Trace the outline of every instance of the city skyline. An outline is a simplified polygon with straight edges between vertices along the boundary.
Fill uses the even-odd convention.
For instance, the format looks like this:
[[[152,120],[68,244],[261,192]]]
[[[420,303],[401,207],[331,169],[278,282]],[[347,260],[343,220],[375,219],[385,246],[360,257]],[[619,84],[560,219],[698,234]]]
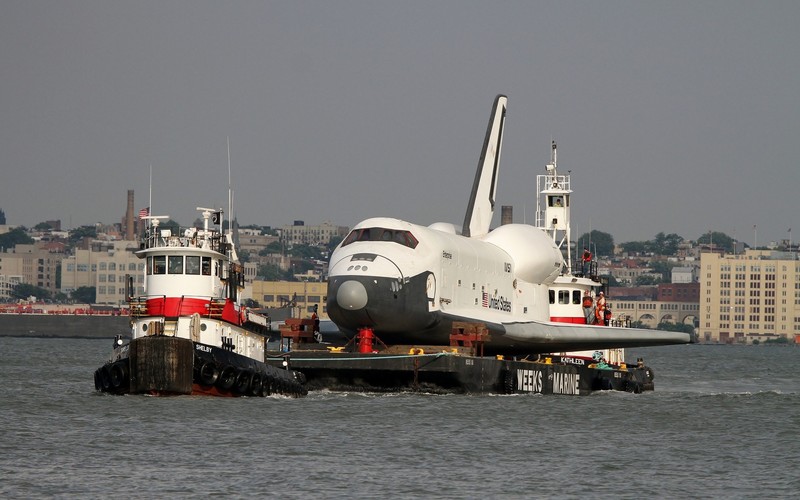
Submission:
[[[800,143],[794,136],[800,122],[800,106],[795,97],[800,71],[793,62],[800,40],[794,21],[800,17],[800,4],[709,1],[694,6],[580,2],[561,4],[490,5],[479,2],[439,2],[430,4],[293,2],[289,4],[197,1],[110,3],[68,0],[43,7],[31,2],[8,2],[0,19],[0,61],[6,69],[0,100],[5,114],[0,129],[0,204],[10,224],[28,226],[59,217],[66,228],[95,224],[96,213],[117,215],[128,188],[137,191],[136,210],[148,206],[149,174],[152,165],[152,210],[184,224],[195,219],[194,206],[227,206],[229,138],[234,214],[241,224],[283,225],[291,220],[330,221],[350,227],[373,215],[395,217],[424,225],[440,221],[461,225],[493,97],[501,92],[510,98],[496,203],[514,207],[515,222],[532,222],[535,208],[535,177],[549,160],[551,139],[559,143],[559,167],[573,173],[573,238],[594,229],[611,234],[618,242],[651,240],[659,231],[693,240],[711,229],[753,245],[789,238],[798,205]]]

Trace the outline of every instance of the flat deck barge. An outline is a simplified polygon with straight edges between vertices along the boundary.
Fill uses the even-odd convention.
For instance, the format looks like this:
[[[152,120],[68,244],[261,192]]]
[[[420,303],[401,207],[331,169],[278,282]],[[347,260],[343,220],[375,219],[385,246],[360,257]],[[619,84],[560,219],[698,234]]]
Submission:
[[[611,390],[639,393],[654,390],[652,371],[640,361],[635,365],[611,365],[588,358],[572,356],[543,355],[535,359],[506,359],[501,356],[477,356],[471,353],[469,348],[433,346],[393,346],[375,353],[346,352],[339,348],[329,348],[312,344],[288,352],[272,353],[271,363],[281,366],[285,360],[291,369],[301,373],[305,380],[305,386],[309,391],[322,390],[365,392],[412,392],[478,394],[523,394],[528,393],[574,395],[587,395],[596,391]]]

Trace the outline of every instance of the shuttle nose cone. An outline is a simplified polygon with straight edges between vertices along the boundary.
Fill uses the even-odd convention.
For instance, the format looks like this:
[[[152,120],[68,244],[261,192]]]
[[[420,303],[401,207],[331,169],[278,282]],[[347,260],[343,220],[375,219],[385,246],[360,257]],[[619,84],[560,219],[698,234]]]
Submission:
[[[336,296],[337,303],[341,308],[349,310],[359,310],[366,306],[368,299],[367,292],[363,284],[357,281],[349,280],[339,286]]]

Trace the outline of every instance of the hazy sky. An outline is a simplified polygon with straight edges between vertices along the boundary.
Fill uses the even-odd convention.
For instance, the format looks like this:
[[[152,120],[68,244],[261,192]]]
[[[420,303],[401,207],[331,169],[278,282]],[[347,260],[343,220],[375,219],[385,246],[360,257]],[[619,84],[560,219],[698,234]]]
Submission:
[[[462,223],[493,99],[499,92],[510,96],[497,202],[514,207],[515,221],[532,220],[535,203],[535,177],[549,160],[551,138],[559,143],[559,168],[573,172],[573,231],[602,230],[619,242],[649,240],[660,231],[694,239],[710,230],[721,231],[753,245],[788,238],[791,226],[800,240],[800,67],[800,1],[559,1],[555,2],[379,1],[58,1],[4,0],[0,6],[0,206],[10,223],[31,226],[48,219],[61,219],[64,227],[117,222],[125,214],[127,189],[135,189],[137,210],[148,204],[149,165],[153,172],[152,203],[155,212],[189,225],[197,215],[195,206],[227,206],[228,177],[226,139],[230,137],[234,212],[241,224],[282,226],[298,219],[314,225],[326,221],[349,226],[372,216],[391,216],[426,225],[438,221]]]

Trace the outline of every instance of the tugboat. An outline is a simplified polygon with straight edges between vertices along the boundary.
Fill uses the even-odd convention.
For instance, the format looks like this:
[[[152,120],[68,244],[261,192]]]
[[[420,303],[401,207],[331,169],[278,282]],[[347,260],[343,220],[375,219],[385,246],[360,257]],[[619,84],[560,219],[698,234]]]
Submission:
[[[570,222],[571,188],[570,174],[560,175],[558,171],[556,141],[551,142],[551,162],[546,165],[546,173],[537,175],[537,201],[536,226],[545,231],[562,251],[564,262],[561,273],[549,287],[550,320],[554,322],[630,327],[630,319],[622,316],[613,317],[610,306],[605,300],[608,293],[608,280],[598,275],[596,257],[587,245],[578,258],[578,249],[573,253]],[[626,367],[624,348],[552,353],[551,359],[601,370],[618,370]],[[643,359],[638,359],[636,365],[645,375],[632,385],[630,391],[653,390],[652,370],[643,365]],[[597,297],[603,294],[602,307],[598,307]]]
[[[148,226],[136,255],[146,262],[144,273],[144,296],[134,296],[134,276],[126,275],[126,293],[130,307],[131,339],[128,343],[119,335],[115,336],[112,356],[94,374],[95,386],[98,391],[117,394],[245,396],[283,395],[296,397],[306,395],[302,374],[288,369],[288,364],[271,365],[265,364],[269,327],[268,318],[247,309],[240,303],[240,294],[244,286],[244,276],[230,231],[223,232],[222,210],[198,207],[203,219],[203,229],[188,228],[181,234],[173,235],[170,229],[159,229],[160,220],[169,216],[143,216]]]

